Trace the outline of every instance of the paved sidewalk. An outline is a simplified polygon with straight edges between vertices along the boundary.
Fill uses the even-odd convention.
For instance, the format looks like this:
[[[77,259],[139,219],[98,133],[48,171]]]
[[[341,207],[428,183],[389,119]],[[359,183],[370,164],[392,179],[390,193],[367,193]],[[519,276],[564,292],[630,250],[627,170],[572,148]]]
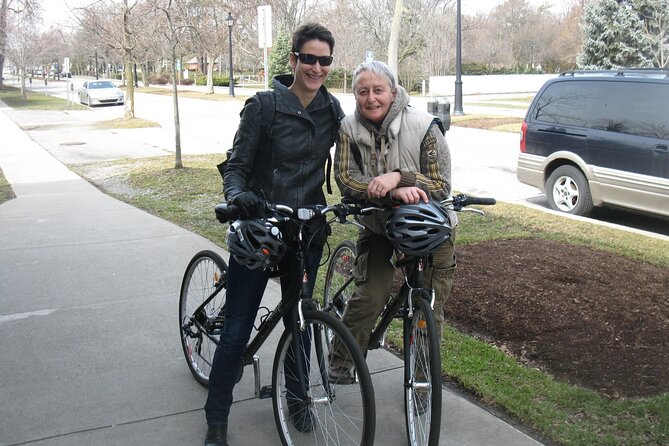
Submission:
[[[0,166],[18,197],[0,205],[0,333],[2,353],[0,369],[0,445],[201,445],[205,428],[203,406],[207,392],[192,379],[182,355],[177,326],[177,304],[182,272],[192,255],[202,249],[213,249],[228,257],[208,240],[110,197],[77,176],[31,139],[5,114],[0,101]],[[539,445],[534,440],[475,404],[445,390],[441,445]],[[376,394],[377,416],[376,444],[387,446],[406,444],[402,410],[401,361],[389,353],[375,350],[369,357]],[[253,399],[253,369],[247,368],[242,382],[236,388],[229,441],[231,445],[273,445],[278,443],[270,401]],[[260,351],[264,384],[269,384],[274,343]],[[269,284],[266,305],[279,298],[278,286]]]

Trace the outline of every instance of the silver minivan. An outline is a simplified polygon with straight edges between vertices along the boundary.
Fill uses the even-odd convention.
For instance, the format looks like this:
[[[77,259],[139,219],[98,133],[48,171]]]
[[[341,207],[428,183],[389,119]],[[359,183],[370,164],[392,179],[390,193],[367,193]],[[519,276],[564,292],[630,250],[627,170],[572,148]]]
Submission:
[[[529,108],[522,126],[520,150],[516,176],[523,183],[536,187],[547,194],[549,206],[553,209],[567,213],[588,216],[594,207],[611,206],[669,217],[669,69],[633,69],[635,70],[580,71],[566,72],[546,83],[537,94]]]

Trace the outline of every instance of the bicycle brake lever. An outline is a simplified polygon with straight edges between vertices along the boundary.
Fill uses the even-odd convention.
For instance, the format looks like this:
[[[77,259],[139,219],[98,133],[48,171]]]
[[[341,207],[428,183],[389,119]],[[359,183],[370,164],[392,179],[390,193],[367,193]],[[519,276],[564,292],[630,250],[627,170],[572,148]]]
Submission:
[[[485,212],[481,210],[473,208],[467,207],[460,209],[460,212],[469,212],[476,213],[481,215],[485,215]]]
[[[346,221],[345,224],[350,224],[355,226],[361,229],[364,229],[365,227],[365,226],[358,222],[354,220],[348,220],[350,221]]]

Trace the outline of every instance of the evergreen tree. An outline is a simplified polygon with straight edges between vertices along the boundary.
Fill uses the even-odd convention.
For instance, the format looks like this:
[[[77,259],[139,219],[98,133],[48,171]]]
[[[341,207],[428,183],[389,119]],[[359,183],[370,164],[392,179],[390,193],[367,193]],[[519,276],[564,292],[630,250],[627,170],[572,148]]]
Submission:
[[[586,4],[582,26],[584,37],[581,51],[577,58],[578,66],[585,69],[612,69],[628,67],[647,67],[652,66],[651,43],[644,29],[643,21],[639,15],[633,8],[631,0],[599,0]]]
[[[273,78],[278,75],[291,73],[291,69],[289,59],[292,44],[289,35],[283,27],[279,31],[270,53],[268,63],[270,86],[273,86]]]
[[[669,1],[665,0],[634,0],[634,5],[644,23],[644,29],[649,39],[651,47],[651,52],[653,60],[653,65],[657,67],[665,67],[669,66]]]

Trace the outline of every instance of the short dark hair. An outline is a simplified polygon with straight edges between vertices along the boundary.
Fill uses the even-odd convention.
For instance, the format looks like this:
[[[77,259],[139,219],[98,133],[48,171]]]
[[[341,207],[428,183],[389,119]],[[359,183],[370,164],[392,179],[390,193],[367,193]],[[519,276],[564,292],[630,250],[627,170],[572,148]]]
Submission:
[[[332,54],[335,46],[335,40],[331,32],[323,26],[317,23],[306,23],[301,26],[293,33],[292,40],[292,52],[299,52],[304,44],[308,41],[315,39],[325,42],[330,46],[330,54]]]

